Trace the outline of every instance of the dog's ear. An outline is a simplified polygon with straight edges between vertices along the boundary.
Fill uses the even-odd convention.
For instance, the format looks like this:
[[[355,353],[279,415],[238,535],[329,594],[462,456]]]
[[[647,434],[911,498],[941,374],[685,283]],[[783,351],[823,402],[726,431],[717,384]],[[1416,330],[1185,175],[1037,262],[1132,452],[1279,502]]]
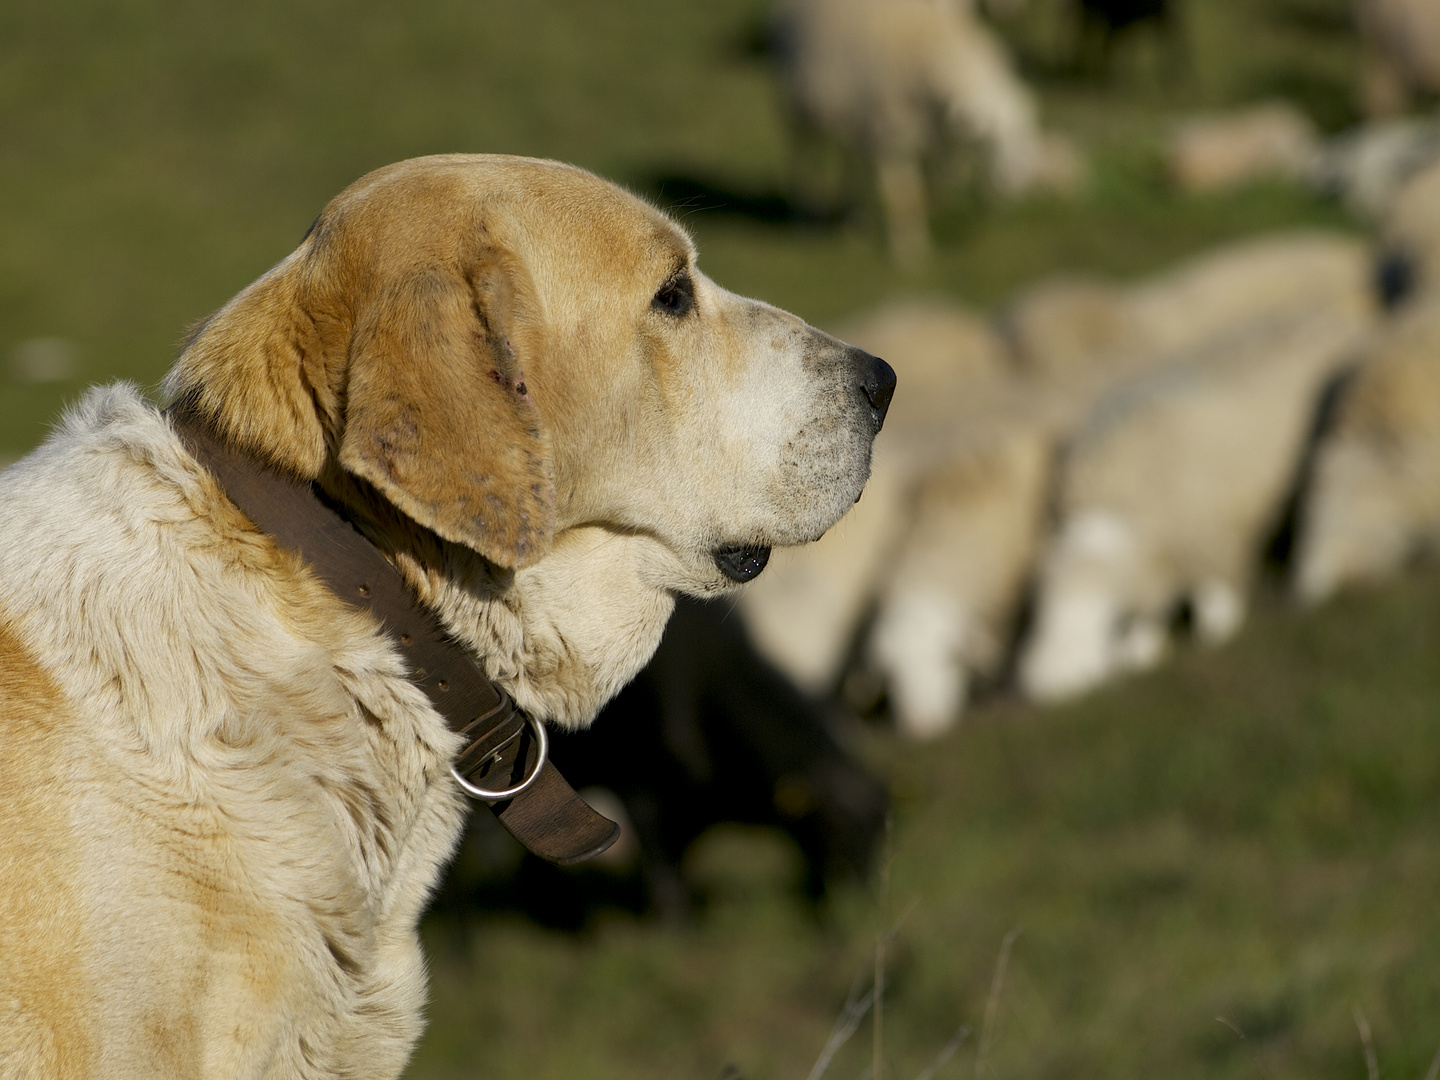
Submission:
[[[340,466],[370,482],[406,514],[447,540],[469,547],[501,566],[519,569],[548,552],[554,529],[553,465],[547,434],[525,381],[524,362],[544,347],[542,321],[536,308],[533,286],[522,264],[504,252],[491,247],[465,267],[439,266],[392,278],[361,312],[351,337],[338,456]]]

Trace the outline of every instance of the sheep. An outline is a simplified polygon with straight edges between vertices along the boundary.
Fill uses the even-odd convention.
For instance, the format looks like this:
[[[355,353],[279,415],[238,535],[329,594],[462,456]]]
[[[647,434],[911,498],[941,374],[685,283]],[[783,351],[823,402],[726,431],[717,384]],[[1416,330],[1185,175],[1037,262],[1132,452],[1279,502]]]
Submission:
[[[1021,293],[1001,316],[1002,329],[1022,368],[1050,380],[1097,381],[1103,385],[1140,371],[1239,325],[1297,308],[1331,305],[1363,312],[1371,305],[1372,252],[1366,243],[1350,237],[1314,230],[1296,230],[1242,240],[1211,249],[1128,289],[1099,280],[1070,277],[1045,281]]]
[[[1137,324],[1128,308],[1126,293],[1120,285],[1090,276],[1062,275],[1045,279],[1022,290],[1000,314],[998,322],[1022,370],[1041,377],[1052,378],[1091,373],[1112,357],[1129,355],[1144,347]]]
[[[1440,7],[1432,0],[1357,0],[1356,11],[1362,48],[1361,103],[1366,114],[1373,119],[1394,116],[1404,111],[1416,92],[1440,93]]]
[[[1409,295],[1440,292],[1440,160],[1422,169],[1407,180],[1396,193],[1387,209],[1381,225],[1381,240],[1394,294],[1397,299]]]
[[[910,300],[889,304],[844,328],[844,338],[890,360],[907,388],[892,404],[885,427],[875,447],[871,478],[858,504],[817,543],[774,552],[764,575],[746,587],[738,606],[760,651],[799,685],[816,694],[835,689],[858,628],[872,602],[883,565],[907,524],[913,481],[929,461],[944,457],[953,441],[956,416],[986,411],[1010,364],[1002,343],[983,317],[939,302]]]
[[[1050,472],[1052,441],[1050,428],[1034,419],[1014,415],[928,471],[917,485],[909,524],[880,593],[875,620],[866,646],[867,658],[888,689],[891,710],[900,733],[916,739],[931,739],[950,729],[960,718],[973,676],[996,677],[1004,661],[1041,532]]]
[[[779,73],[794,121],[803,130],[821,133],[862,154],[873,168],[891,253],[898,266],[913,267],[926,260],[930,245],[921,159],[942,134],[956,135],[983,146],[990,181],[1001,194],[1011,195],[1042,187],[1072,188],[1079,180],[1078,159],[1069,147],[1042,134],[1034,97],[1015,75],[1001,43],[962,0],[787,0],[776,17]]]
[[[1180,363],[1229,329],[1323,308],[1347,324],[1370,318],[1369,251],[1359,240],[1304,231],[1228,245],[1129,288],[1081,281],[1050,283],[1026,295],[999,321],[1002,334],[972,313],[927,300],[893,303],[846,329],[843,336],[889,359],[905,381],[875,448],[875,473],[860,504],[816,545],[776,554],[766,575],[748,587],[739,606],[762,652],[797,682],[815,692],[833,691],[851,656],[888,686],[893,714],[902,733],[925,738],[941,733],[960,717],[973,679],[993,678],[1002,667],[1040,544],[1056,446],[1082,423],[1097,399],[1139,372]],[[873,606],[874,622],[858,654],[854,639]]]
[[[1230,188],[1267,177],[1300,182],[1312,174],[1320,155],[1320,141],[1314,123],[1294,106],[1284,102],[1267,102],[1230,113],[1195,116],[1178,125],[1167,147],[1166,166],[1172,182],[1184,192],[1202,192]]]
[[[1333,424],[1319,446],[1301,510],[1291,586],[1298,600],[1312,605],[1350,584],[1378,580],[1398,570],[1413,556],[1440,546],[1440,300],[1433,298],[1411,304],[1389,322],[1358,368],[1338,404]]]
[[[1411,116],[1363,124],[1324,143],[1310,173],[1310,182],[1320,193],[1339,198],[1359,216],[1371,219],[1380,218],[1403,183],[1421,169],[1440,158],[1440,119]]]
[[[1369,314],[1330,306],[1264,319],[1207,344],[1187,359],[1153,372],[1108,395],[1065,449],[1056,488],[1056,529],[1040,561],[1033,625],[1017,666],[1021,689],[1035,700],[1059,700],[1081,693],[1120,671],[1151,666],[1166,650],[1169,619],[1178,606],[1188,603],[1199,639],[1222,642],[1243,623],[1248,581],[1267,531],[1274,523],[1298,466],[1314,408],[1324,385],[1352,354],[1370,321]]]
[[[1295,230],[1240,240],[1216,247],[1140,284],[1132,291],[1129,306],[1148,348],[1158,355],[1188,349],[1254,320],[1272,318],[1289,311],[1326,307],[1369,316],[1373,306],[1371,282],[1373,253],[1369,244],[1356,238],[1318,230]]]

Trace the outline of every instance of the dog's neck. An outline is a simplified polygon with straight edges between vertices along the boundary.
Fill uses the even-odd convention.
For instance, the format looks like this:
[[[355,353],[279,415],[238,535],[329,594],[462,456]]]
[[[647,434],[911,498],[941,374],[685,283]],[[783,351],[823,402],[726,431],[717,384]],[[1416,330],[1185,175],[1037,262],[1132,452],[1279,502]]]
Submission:
[[[365,538],[341,510],[317,497],[311,485],[279,474],[225,443],[204,420],[181,403],[169,415],[175,431],[232,502],[279,545],[299,554],[340,599],[370,612],[386,626],[414,681],[463,741],[454,775],[464,788],[477,796],[504,791],[503,796],[485,799],[502,823],[530,850],[557,863],[577,862],[605,850],[618,834],[618,827],[589,808],[545,759],[543,727],[533,727],[538,741],[530,739],[526,720],[507,693],[486,678],[435,617],[430,606],[395,568],[397,562]],[[374,493],[344,486],[339,473],[329,479],[347,495],[351,506],[363,505],[358,496],[374,495],[364,519],[374,537],[406,537],[427,533],[417,526],[405,531],[402,515]]]
[[[447,631],[463,640],[483,658],[487,650],[462,629],[448,625],[444,612],[446,594],[456,587],[488,601],[498,601],[514,583],[514,571],[491,562],[470,548],[445,540],[404,513],[368,482],[341,468],[331,455],[315,482],[327,500],[385,556],[423,603],[447,622]]]

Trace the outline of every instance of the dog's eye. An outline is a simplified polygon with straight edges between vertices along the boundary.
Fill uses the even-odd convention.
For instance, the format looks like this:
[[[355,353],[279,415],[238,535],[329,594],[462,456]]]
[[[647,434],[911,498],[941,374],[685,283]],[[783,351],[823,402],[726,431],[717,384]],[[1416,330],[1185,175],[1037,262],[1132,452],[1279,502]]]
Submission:
[[[682,272],[669,280],[657,291],[652,301],[652,306],[672,316],[679,317],[686,315],[694,306],[693,284],[688,273]]]

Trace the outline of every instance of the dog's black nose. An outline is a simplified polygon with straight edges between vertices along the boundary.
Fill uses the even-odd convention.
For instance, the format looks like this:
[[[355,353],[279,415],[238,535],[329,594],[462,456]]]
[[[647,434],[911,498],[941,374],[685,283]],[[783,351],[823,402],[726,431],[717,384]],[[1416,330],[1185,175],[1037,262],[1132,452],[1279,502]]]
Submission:
[[[877,431],[882,427],[889,405],[893,397],[897,381],[896,373],[891,366],[882,359],[857,350],[862,358],[861,375],[861,388],[872,409]]]

